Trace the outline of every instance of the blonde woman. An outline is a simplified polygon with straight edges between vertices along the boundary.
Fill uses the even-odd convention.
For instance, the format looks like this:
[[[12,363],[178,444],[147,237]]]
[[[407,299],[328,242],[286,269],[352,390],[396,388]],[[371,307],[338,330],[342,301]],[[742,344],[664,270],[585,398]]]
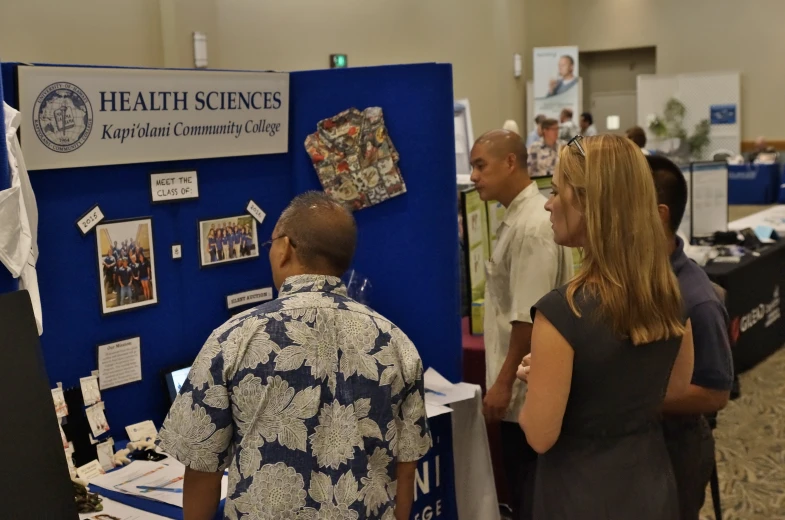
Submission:
[[[528,380],[528,394],[519,421],[529,443],[539,454],[534,499],[534,520],[610,519],[667,520],[678,518],[676,489],[670,462],[658,421],[663,398],[685,392],[693,369],[693,351],[690,321],[685,319],[680,293],[663,244],[666,239],[657,212],[656,195],[649,167],[639,148],[623,137],[604,135],[586,138],[577,137],[561,150],[559,166],[553,180],[553,192],[546,205],[558,245],[583,248],[584,258],[580,272],[569,284],[544,296],[532,310],[534,321],[529,366],[519,368],[519,377]]]

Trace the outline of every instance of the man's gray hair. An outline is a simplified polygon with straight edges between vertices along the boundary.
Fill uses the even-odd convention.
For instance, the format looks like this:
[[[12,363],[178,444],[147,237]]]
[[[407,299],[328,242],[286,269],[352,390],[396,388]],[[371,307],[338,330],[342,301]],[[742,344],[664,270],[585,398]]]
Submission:
[[[283,212],[277,224],[278,232],[289,237],[295,248],[299,260],[308,267],[330,269],[338,276],[343,275],[350,267],[356,246],[357,236],[356,223],[349,209],[323,192],[309,191],[295,197]]]

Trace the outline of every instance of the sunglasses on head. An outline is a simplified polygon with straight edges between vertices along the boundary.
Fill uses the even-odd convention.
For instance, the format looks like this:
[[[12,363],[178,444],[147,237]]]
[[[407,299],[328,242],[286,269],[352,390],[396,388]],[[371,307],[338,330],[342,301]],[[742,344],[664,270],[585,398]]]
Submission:
[[[568,141],[567,146],[569,147],[575,144],[575,148],[577,149],[581,156],[585,158],[586,156],[585,150],[583,148],[580,141],[583,139],[583,135],[577,135]]]

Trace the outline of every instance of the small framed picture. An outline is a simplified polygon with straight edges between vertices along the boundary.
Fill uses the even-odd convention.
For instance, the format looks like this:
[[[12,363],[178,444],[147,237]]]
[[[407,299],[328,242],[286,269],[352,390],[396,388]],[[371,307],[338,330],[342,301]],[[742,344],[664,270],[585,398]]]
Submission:
[[[206,267],[239,261],[259,258],[259,245],[257,233],[257,222],[255,218],[248,214],[229,217],[199,221],[198,226],[200,258],[200,267]]]
[[[100,284],[101,310],[104,315],[157,304],[157,280],[155,274],[155,256],[153,242],[152,220],[148,218],[139,218],[102,223],[96,226],[97,258]]]

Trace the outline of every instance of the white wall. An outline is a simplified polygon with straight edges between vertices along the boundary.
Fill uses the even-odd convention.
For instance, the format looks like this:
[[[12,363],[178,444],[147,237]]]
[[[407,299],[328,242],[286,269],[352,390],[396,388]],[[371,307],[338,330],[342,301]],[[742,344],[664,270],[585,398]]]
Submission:
[[[163,65],[161,49],[161,30],[159,20],[159,0],[71,0],[67,1],[47,0],[0,0],[0,59],[7,62],[12,61],[93,65],[97,64],[158,67]]]
[[[210,68],[300,70],[328,67],[329,53],[347,53],[350,66],[427,62],[453,63],[455,97],[471,99],[474,128],[479,133],[499,126],[510,117],[522,123],[524,112],[524,79],[513,79],[513,53],[524,53],[524,0],[397,0],[390,2],[359,0],[158,0],[0,0],[0,60],[9,61],[193,68],[193,31],[207,33]]]
[[[569,0],[569,42],[579,45],[582,51],[604,50],[656,45],[657,74],[671,74],[716,71],[739,71],[742,75],[742,139],[752,139],[761,134],[774,139],[785,137],[785,104],[781,101],[785,88],[785,67],[781,67],[785,18],[785,2],[778,0]]]

